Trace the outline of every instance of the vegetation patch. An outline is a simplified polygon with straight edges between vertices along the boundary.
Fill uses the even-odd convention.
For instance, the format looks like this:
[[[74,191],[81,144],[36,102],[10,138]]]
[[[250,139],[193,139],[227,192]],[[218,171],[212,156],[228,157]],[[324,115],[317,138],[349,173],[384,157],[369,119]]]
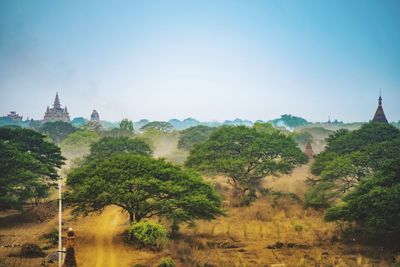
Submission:
[[[144,247],[155,249],[161,249],[167,245],[168,241],[168,232],[162,225],[157,223],[153,221],[140,221],[142,222],[135,223],[130,226],[128,230],[130,240],[133,240],[137,244]]]
[[[310,249],[311,247],[311,246],[307,244],[303,244],[293,243],[289,242],[285,243],[277,241],[277,242],[271,245],[269,245],[265,248],[270,249],[306,249]]]
[[[20,257],[25,258],[33,258],[44,257],[45,255],[45,254],[41,248],[36,244],[30,243],[26,243],[21,246]]]
[[[158,267],[174,267],[176,266],[175,261],[170,257],[169,256],[165,257],[161,258],[161,259],[158,264]]]

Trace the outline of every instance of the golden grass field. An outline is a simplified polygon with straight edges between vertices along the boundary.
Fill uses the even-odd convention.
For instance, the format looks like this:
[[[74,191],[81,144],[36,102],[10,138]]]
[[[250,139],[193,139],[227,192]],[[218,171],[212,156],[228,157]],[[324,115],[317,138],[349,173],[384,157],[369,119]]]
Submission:
[[[140,265],[144,266],[155,266],[161,257],[169,255],[175,260],[178,266],[392,266],[395,255],[378,248],[372,248],[356,244],[345,244],[338,241],[339,233],[337,226],[332,223],[325,223],[322,218],[323,213],[310,209],[305,209],[299,204],[289,199],[279,199],[275,201],[264,198],[259,199],[249,207],[232,207],[230,198],[231,192],[223,177],[209,178],[217,184],[225,199],[224,206],[227,215],[211,222],[199,221],[194,228],[182,227],[180,239],[170,241],[167,247],[161,251],[154,251],[138,249],[124,241],[123,234],[128,225],[128,217],[116,207],[109,207],[100,214],[75,218],[71,216],[69,210],[64,213],[64,230],[72,226],[76,233],[76,258],[80,267],[120,267]],[[45,217],[52,215],[43,221],[23,222],[22,216],[2,217],[0,229],[0,266],[40,266],[43,259],[23,259],[16,257],[7,257],[10,253],[19,251],[19,247],[3,247],[10,244],[18,245],[28,242],[35,242],[45,247],[46,241],[39,237],[57,227],[56,208],[53,204],[47,204],[35,211]],[[309,174],[309,164],[295,170],[293,174],[273,180],[267,180],[266,185],[276,188],[301,194],[305,188],[303,181]],[[55,251],[56,247],[52,246],[47,252]],[[34,217],[31,213],[28,221]],[[275,245],[274,249],[266,247]]]

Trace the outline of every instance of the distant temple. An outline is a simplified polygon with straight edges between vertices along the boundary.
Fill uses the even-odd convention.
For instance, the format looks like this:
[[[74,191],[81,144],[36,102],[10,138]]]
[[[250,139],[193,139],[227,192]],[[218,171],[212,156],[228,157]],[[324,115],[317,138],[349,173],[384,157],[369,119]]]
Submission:
[[[388,123],[388,122],[385,115],[382,105],[382,100],[381,93],[378,100],[378,107],[374,116],[372,120],[374,122]]]
[[[98,112],[95,110],[94,109],[91,115],[90,121],[95,121],[99,122],[100,120]]]
[[[313,158],[314,156],[314,152],[310,142],[308,142],[305,148],[304,154],[305,153],[309,158]]]
[[[62,108],[60,102],[58,95],[58,93],[56,93],[56,96],[54,101],[53,108],[49,108],[49,106],[48,106],[44,116],[44,121],[60,121],[69,122],[70,120],[69,114],[67,110],[67,109],[66,105],[65,108]]]
[[[15,112],[17,111],[10,111],[10,112],[7,116],[7,118],[12,119],[14,121],[21,121],[23,117],[21,116],[17,113]]]

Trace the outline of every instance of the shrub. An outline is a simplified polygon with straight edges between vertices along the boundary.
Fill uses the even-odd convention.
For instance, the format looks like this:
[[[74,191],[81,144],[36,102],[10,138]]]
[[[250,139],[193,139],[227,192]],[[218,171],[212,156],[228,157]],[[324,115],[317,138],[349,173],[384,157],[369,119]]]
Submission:
[[[42,237],[42,238],[47,240],[53,245],[59,244],[58,243],[58,238],[59,236],[58,229],[53,229],[51,232],[43,234]]]
[[[299,233],[303,231],[304,228],[301,224],[297,223],[294,225],[294,230]]]
[[[34,258],[41,257],[45,256],[45,254],[39,246],[35,244],[31,243],[25,243],[27,244],[23,244],[21,248],[20,257],[27,258]]]
[[[172,258],[168,256],[169,257],[165,257],[161,258],[160,263],[159,261],[158,267],[174,267],[176,266],[175,262]]]
[[[131,225],[128,230],[130,239],[133,240],[142,246],[147,247],[160,249],[165,246],[168,242],[168,233],[166,229],[162,225],[157,223],[153,221],[141,221]]]

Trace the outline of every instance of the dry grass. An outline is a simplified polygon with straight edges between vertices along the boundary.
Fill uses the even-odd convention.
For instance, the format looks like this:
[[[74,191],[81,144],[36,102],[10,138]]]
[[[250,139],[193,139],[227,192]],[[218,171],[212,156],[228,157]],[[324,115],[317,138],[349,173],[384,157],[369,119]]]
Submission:
[[[230,197],[232,193],[223,176],[210,179],[219,189],[225,197],[224,205],[227,215],[216,220],[199,222],[195,228],[182,227],[179,240],[172,240],[166,249],[160,252],[140,250],[126,244],[121,234],[127,227],[127,215],[120,213],[118,208],[110,207],[101,214],[73,220],[67,211],[65,215],[65,228],[72,226],[76,232],[76,255],[79,266],[94,267],[98,266],[113,267],[133,266],[138,263],[147,266],[154,266],[162,256],[170,256],[177,262],[177,266],[343,266],[393,266],[393,259],[397,256],[396,260],[400,263],[400,255],[394,255],[389,252],[359,245],[336,242],[338,231],[335,224],[323,222],[322,213],[311,209],[304,209],[301,205],[287,198],[275,200],[260,198],[249,207],[233,207]],[[55,217],[45,221],[21,222],[0,225],[0,246],[7,244],[31,242],[46,245],[39,236],[57,226],[57,221]],[[303,166],[295,171],[292,175],[283,177],[279,180],[265,182],[276,190],[284,189],[289,192],[304,190],[304,185],[300,183],[307,177],[309,166]],[[39,266],[42,259],[21,259],[7,256],[10,252],[15,252],[20,248],[0,248],[0,266]],[[268,246],[276,247],[271,250]]]

